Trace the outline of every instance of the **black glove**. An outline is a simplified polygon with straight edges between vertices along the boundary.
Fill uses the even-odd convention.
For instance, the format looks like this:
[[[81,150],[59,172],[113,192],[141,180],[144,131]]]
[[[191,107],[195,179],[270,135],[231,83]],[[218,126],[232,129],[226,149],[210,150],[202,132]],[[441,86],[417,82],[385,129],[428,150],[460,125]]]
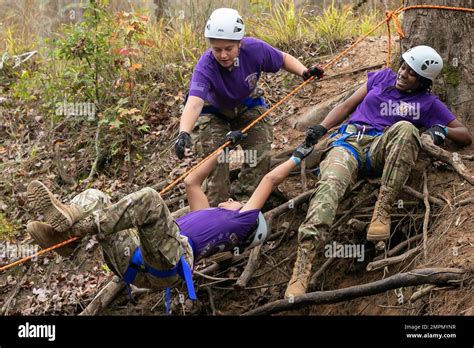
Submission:
[[[248,135],[243,133],[239,130],[235,131],[231,131],[226,134],[225,141],[231,141],[231,143],[229,146],[230,149],[234,149],[241,140],[247,137],[247,136]]]
[[[319,124],[309,128],[306,133],[305,143],[308,147],[309,146],[316,144],[319,140],[322,137],[327,133],[327,129],[323,126]]]
[[[306,143],[304,143],[300,145],[293,151],[292,156],[299,158],[301,160],[302,160],[308,156],[312,151],[313,150],[313,146],[312,145],[308,146]]]
[[[308,69],[303,72],[302,76],[305,81],[312,77],[312,76],[316,76],[319,79],[323,77],[324,76],[324,72],[323,68],[317,65],[313,65]]]
[[[191,147],[192,143],[191,137],[190,134],[182,130],[179,134],[177,139],[175,143],[175,152],[177,156],[179,159],[183,159],[185,155],[185,150],[187,147]]]
[[[447,132],[443,126],[439,125],[435,125],[425,131],[423,134],[429,134],[432,138],[435,145],[439,145],[443,144],[447,134]]]

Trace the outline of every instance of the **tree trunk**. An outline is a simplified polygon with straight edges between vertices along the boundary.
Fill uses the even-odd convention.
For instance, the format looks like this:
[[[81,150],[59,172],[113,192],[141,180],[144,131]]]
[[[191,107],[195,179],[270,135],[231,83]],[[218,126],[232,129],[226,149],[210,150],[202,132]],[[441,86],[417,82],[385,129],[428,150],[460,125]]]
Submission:
[[[473,56],[473,27],[474,17],[471,13],[436,9],[406,10],[403,20],[403,29],[407,37],[401,41],[401,53],[409,48],[418,45],[427,45],[432,47],[442,56],[444,64],[442,72],[435,82],[433,90],[447,105],[454,114],[462,121],[467,121],[474,106],[474,99],[471,94],[474,89]],[[439,0],[434,3],[438,5],[456,7],[473,8],[473,0]],[[424,0],[405,0],[405,6],[431,4]]]
[[[155,7],[154,13],[156,21],[159,21],[160,19],[165,17],[165,13],[167,5],[167,0],[153,0]]]

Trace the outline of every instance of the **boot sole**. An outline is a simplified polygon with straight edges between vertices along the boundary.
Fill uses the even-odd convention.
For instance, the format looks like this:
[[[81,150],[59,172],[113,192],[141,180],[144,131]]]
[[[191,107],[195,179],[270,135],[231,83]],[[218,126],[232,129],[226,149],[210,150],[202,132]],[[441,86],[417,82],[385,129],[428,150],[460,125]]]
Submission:
[[[390,234],[386,235],[372,234],[367,234],[367,238],[366,236],[367,241],[385,241],[389,239],[390,238]]]
[[[30,183],[27,189],[28,201],[32,208],[38,213],[44,216],[45,222],[53,227],[56,232],[63,232],[69,230],[72,225],[72,220],[67,213],[65,213],[60,204],[44,184],[36,180]]]

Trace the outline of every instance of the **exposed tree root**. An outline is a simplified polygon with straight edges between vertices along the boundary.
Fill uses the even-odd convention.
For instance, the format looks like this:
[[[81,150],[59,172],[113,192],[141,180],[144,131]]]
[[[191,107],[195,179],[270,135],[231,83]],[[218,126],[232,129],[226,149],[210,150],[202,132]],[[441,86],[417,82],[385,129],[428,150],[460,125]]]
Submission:
[[[451,282],[458,282],[466,280],[469,274],[466,270],[454,268],[429,268],[415,270],[405,273],[396,274],[385,279],[374,282],[331,291],[313,292],[294,298],[292,303],[284,299],[269,303],[243,314],[244,316],[257,315],[265,315],[278,313],[283,311],[299,309],[305,307],[318,304],[323,304],[336,303],[373,295],[401,287],[416,286],[424,284],[428,284],[445,285]]]

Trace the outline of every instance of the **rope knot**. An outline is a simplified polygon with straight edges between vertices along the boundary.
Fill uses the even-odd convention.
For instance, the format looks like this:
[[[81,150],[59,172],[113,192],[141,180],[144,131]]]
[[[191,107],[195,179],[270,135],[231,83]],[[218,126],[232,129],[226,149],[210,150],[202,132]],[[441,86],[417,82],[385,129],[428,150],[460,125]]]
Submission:
[[[391,20],[393,20],[394,25],[395,29],[401,38],[405,38],[405,35],[401,27],[401,24],[399,19],[398,18],[399,11],[386,11],[385,14],[387,20],[388,26]]]

